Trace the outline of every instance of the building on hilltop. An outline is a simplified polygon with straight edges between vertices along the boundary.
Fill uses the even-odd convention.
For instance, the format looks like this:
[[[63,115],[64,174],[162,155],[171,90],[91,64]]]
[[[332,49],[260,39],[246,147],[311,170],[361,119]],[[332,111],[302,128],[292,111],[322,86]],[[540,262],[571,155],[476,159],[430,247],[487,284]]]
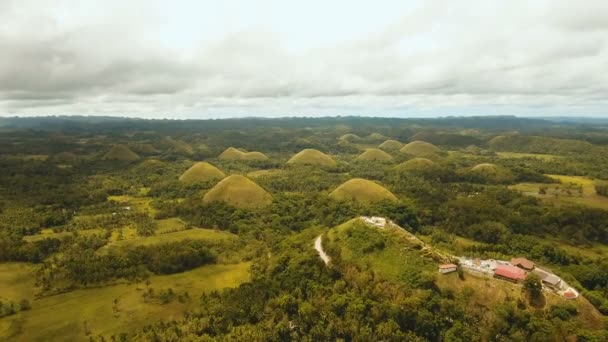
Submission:
[[[444,264],[439,266],[439,272],[443,274],[454,272],[457,270],[458,266],[454,264]]]
[[[562,280],[557,276],[556,275],[544,270],[537,268],[532,272],[537,275],[538,275],[544,285],[555,290],[559,290],[561,286]]]
[[[510,265],[501,265],[497,265],[494,273],[494,277],[497,278],[517,283],[522,282],[526,279],[527,273],[523,270],[517,267]]]
[[[511,260],[511,264],[527,271],[532,271],[535,267],[535,263],[525,258],[521,257],[517,258],[512,258]]]

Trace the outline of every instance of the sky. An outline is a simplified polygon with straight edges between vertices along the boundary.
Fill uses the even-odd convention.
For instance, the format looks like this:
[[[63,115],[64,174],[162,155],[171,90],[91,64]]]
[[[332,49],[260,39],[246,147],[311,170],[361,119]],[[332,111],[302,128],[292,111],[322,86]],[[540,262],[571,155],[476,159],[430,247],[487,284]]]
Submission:
[[[71,115],[102,115],[184,119],[259,116],[270,117],[348,115],[418,117],[485,115],[556,116],[608,116],[608,1],[537,0],[533,1],[425,1],[259,0],[253,1],[215,0],[129,1],[119,0],[0,0],[0,116]]]

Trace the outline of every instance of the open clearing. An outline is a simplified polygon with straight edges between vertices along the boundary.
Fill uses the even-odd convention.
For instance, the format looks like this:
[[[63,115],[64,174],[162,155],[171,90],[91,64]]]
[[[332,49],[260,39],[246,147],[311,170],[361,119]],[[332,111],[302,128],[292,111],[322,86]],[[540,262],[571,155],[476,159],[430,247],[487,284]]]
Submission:
[[[512,152],[496,152],[497,155],[502,158],[509,158],[513,159],[526,158],[534,158],[541,159],[547,161],[553,160],[562,157],[557,155],[545,154],[524,153]]]
[[[596,181],[590,178],[579,176],[551,175],[546,175],[561,181],[561,184],[525,183],[520,183],[509,187],[512,189],[520,191],[527,195],[535,196],[544,200],[559,204],[560,203],[569,203],[576,204],[603,209],[608,209],[608,197],[597,195],[594,186]],[[539,194],[541,188],[545,189],[546,194]]]
[[[0,340],[43,341],[88,341],[85,331],[85,320],[92,335],[108,335],[134,331],[160,319],[165,320],[181,318],[184,312],[197,307],[199,296],[203,293],[230,287],[234,287],[249,280],[249,262],[230,265],[208,265],[187,272],[171,275],[150,277],[150,286],[156,293],[171,288],[178,295],[187,290],[191,299],[183,304],[176,300],[164,305],[155,300],[144,301],[143,294],[147,289],[145,284],[121,284],[97,288],[78,290],[32,301],[32,310],[0,319]],[[117,298],[117,304],[113,303]]]

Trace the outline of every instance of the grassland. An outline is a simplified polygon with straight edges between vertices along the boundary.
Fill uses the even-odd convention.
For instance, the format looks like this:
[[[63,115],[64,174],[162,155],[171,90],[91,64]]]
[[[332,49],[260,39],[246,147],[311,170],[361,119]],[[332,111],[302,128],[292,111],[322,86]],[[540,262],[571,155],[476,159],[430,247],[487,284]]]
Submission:
[[[114,145],[108,153],[104,155],[103,159],[106,160],[129,161],[134,161],[140,159],[138,155],[132,151],[127,147],[123,145]]]
[[[221,160],[246,161],[261,161],[268,160],[267,156],[260,152],[244,152],[232,147],[228,148],[217,157]]]
[[[135,197],[127,195],[119,195],[115,196],[108,196],[107,201],[114,201],[128,207],[132,210],[139,212],[146,212],[153,216],[157,212],[150,204],[152,200],[151,198],[143,197]]]
[[[309,165],[313,165],[325,167],[332,167],[336,166],[336,161],[332,158],[326,154],[318,150],[314,149],[306,149],[301,151],[288,160],[287,164]]]
[[[179,178],[180,181],[187,183],[206,181],[210,181],[224,178],[226,175],[220,170],[214,166],[208,163],[203,162],[196,163],[183,173]]]
[[[395,195],[382,186],[371,181],[359,178],[355,178],[344,183],[334,190],[329,196],[334,199],[343,201],[350,200],[368,203],[379,201],[386,199],[396,201],[397,199]]]
[[[32,301],[32,310],[0,319],[0,340],[31,341],[88,341],[85,331],[85,320],[91,335],[108,335],[133,331],[158,320],[168,320],[181,318],[184,312],[194,309],[198,304],[197,298],[203,293],[230,287],[234,287],[249,280],[249,262],[229,265],[214,265],[204,266],[187,272],[164,276],[154,276],[150,278],[150,287],[157,292],[171,288],[177,295],[187,291],[191,299],[182,303],[176,300],[163,305],[158,300],[144,299],[143,294],[148,288],[143,284],[121,284],[97,288],[78,290]]]
[[[578,176],[552,175],[547,175],[552,178],[559,180],[561,184],[521,183],[512,186],[509,188],[520,191],[525,194],[537,197],[549,202],[560,204],[569,203],[604,209],[608,209],[608,197],[601,196],[597,194],[594,187],[596,180],[590,178]]]
[[[414,141],[407,144],[401,148],[401,152],[416,156],[421,156],[434,154],[440,151],[440,149],[434,145],[430,143],[422,141]]]
[[[371,148],[366,150],[360,155],[357,158],[358,161],[366,161],[385,162],[389,162],[393,160],[393,157],[387,153],[379,149],[375,148]]]
[[[55,232],[51,229],[44,229],[38,234],[32,235],[24,237],[24,241],[33,242],[42,240],[46,238],[50,238],[61,239],[73,234],[73,232]],[[84,236],[101,235],[106,231],[103,229],[90,229],[88,230],[82,230],[78,232],[79,235]]]
[[[533,158],[540,159],[545,161],[549,161],[554,160],[558,158],[561,158],[561,156],[548,154],[523,153],[511,152],[496,152],[496,156],[497,155],[501,158],[510,159]]]
[[[221,241],[238,238],[236,236],[228,232],[207,229],[197,228],[190,229],[144,237],[134,237],[121,240],[115,241],[101,248],[100,253],[110,248],[124,247],[143,246],[161,243],[177,242],[190,239],[192,240],[215,241]]]

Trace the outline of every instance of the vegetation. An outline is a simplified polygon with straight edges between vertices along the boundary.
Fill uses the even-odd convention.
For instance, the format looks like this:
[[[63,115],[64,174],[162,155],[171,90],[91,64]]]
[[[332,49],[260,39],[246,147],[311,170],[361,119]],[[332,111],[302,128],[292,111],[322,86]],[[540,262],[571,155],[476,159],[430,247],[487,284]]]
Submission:
[[[0,119],[0,340],[19,341],[53,340],[134,341],[461,341],[601,341],[608,340],[608,199],[605,185],[608,180],[608,131],[599,125],[503,117],[420,119],[362,118],[356,117],[185,121],[79,117]],[[462,271],[444,275],[436,272],[439,263],[453,262],[449,255],[506,260],[521,255],[554,272],[582,295],[571,301],[545,287],[533,276],[519,285]],[[386,217],[406,230],[390,224],[381,228],[358,219],[361,215]],[[313,246],[318,236],[331,260],[326,266]],[[413,141],[404,147],[399,141]]]

